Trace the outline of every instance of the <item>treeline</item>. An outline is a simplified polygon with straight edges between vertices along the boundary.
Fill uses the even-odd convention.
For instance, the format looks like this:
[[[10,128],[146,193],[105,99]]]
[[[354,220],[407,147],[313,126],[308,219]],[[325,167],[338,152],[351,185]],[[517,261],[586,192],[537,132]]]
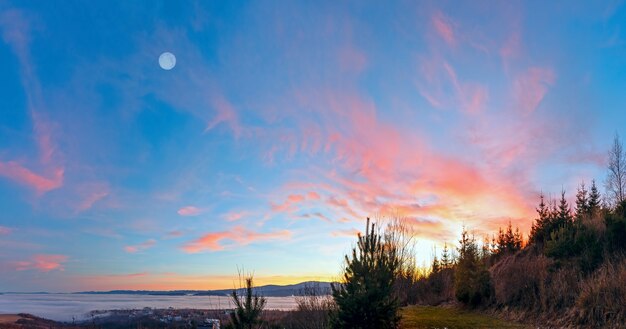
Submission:
[[[500,229],[497,237],[486,238],[481,242],[464,230],[457,248],[458,256],[451,261],[439,261],[450,258],[446,250],[433,263],[429,272],[421,276],[415,283],[415,294],[420,296],[418,303],[434,305],[447,302],[459,302],[464,305],[499,312],[511,317],[557,326],[618,327],[626,326],[626,158],[617,136],[609,155],[608,175],[606,183],[607,193],[603,198],[594,180],[588,190],[583,182],[578,187],[573,208],[569,203],[564,190],[558,200],[547,200],[541,193],[530,233],[525,244],[518,230],[513,231],[511,224],[504,230]]]

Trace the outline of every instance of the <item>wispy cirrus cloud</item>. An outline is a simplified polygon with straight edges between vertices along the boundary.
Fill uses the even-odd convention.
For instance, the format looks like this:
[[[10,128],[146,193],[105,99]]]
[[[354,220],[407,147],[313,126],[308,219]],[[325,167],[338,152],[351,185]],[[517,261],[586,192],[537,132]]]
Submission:
[[[42,272],[49,272],[55,270],[64,271],[63,264],[70,258],[66,255],[50,254],[38,254],[31,257],[31,259],[23,261],[18,261],[13,263],[14,269],[18,271],[34,270]]]
[[[13,230],[11,228],[3,226],[0,226],[0,235],[6,235],[10,234]]]
[[[221,95],[215,95],[211,103],[216,110],[216,114],[214,118],[208,123],[204,131],[206,133],[213,129],[218,125],[222,123],[227,124],[236,138],[240,137],[243,131],[243,129],[238,118],[238,114],[234,107],[226,98]]]
[[[135,253],[144,251],[153,247],[156,245],[156,240],[152,239],[150,239],[146,241],[139,244],[125,246],[124,249],[127,253]]]
[[[0,29],[2,29],[2,37],[5,42],[10,45],[19,60],[22,82],[27,98],[27,104],[33,127],[34,135],[39,151],[39,159],[31,162],[30,167],[37,166],[41,168],[41,173],[36,173],[30,169],[14,160],[4,161],[0,158],[0,174],[21,184],[31,187],[40,195],[63,186],[65,168],[60,162],[57,148],[52,136],[54,124],[51,120],[46,119],[43,113],[45,106],[39,81],[36,75],[30,52],[30,45],[31,17],[19,10],[13,9],[0,12]]]
[[[249,230],[246,229],[241,226],[236,226],[230,230],[217,232],[208,233],[195,240],[189,242],[182,246],[182,250],[188,253],[196,253],[206,251],[219,251],[229,247],[247,245],[257,241],[276,240],[283,240],[290,239],[292,234],[289,230],[281,230],[272,232],[262,233]]]
[[[203,211],[203,209],[193,206],[186,206],[181,208],[176,212],[181,216],[196,216],[200,215]]]
[[[431,18],[432,25],[435,31],[448,45],[453,46],[456,44],[456,40],[453,23],[450,18],[446,16],[443,12],[439,11],[435,11]]]
[[[521,112],[527,115],[535,111],[542,101],[549,89],[555,82],[556,76],[553,70],[549,68],[532,67],[516,77],[513,83],[513,94]]]
[[[358,230],[353,228],[354,229],[350,229],[336,230],[331,232],[330,235],[333,237],[344,237],[353,238],[357,236],[362,233]]]
[[[15,181],[32,188],[35,189],[38,194],[42,194],[60,187],[63,185],[64,168],[56,168],[49,177],[43,176],[35,173],[14,161],[9,161],[7,162],[0,162],[0,174]]]

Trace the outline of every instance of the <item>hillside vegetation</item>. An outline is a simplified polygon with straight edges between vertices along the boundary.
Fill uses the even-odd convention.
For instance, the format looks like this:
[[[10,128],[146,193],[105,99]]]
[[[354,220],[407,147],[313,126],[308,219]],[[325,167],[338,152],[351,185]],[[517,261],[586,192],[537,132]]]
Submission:
[[[397,218],[383,225],[368,222],[365,235],[359,235],[356,246],[345,258],[341,281],[331,286],[332,298],[313,288],[298,300],[298,309],[284,319],[271,323],[255,320],[258,326],[241,326],[236,328],[372,328],[514,328],[522,325],[498,320],[484,314],[489,314],[538,327],[622,328],[626,325],[626,156],[618,136],[609,152],[605,195],[601,194],[594,179],[588,188],[582,181],[576,192],[574,205],[570,204],[565,190],[558,199],[549,199],[539,194],[531,231],[526,237],[510,223],[493,235],[477,239],[474,234],[464,229],[456,246],[451,248],[446,244],[427,270],[417,269],[412,231],[405,220]]]

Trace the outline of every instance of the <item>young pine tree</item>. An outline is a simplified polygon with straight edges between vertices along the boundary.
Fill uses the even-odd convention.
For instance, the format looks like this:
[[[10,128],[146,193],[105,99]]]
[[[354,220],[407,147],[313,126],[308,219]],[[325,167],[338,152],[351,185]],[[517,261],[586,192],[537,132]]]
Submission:
[[[562,226],[568,226],[573,223],[573,218],[570,206],[566,199],[565,194],[565,190],[562,190],[557,213],[557,218],[555,230]]]
[[[445,269],[452,267],[453,263],[453,261],[446,243],[444,243],[444,246],[442,250],[441,261],[441,266],[444,270]]]
[[[583,181],[580,185],[577,191],[576,198],[576,207],[575,211],[576,215],[575,217],[578,222],[582,221],[589,213],[589,207],[590,209],[589,203],[588,192]]]
[[[352,249],[352,254],[345,256],[346,265],[341,283],[337,285],[331,285],[333,297],[337,305],[337,311],[333,314],[332,322],[333,328],[357,329],[396,328],[399,322],[398,307],[397,301],[393,294],[394,281],[399,267],[399,262],[396,247],[393,243],[388,243],[382,239],[380,234],[376,232],[374,223],[370,227],[368,218],[366,230],[366,234],[358,237],[357,247]]]
[[[234,312],[230,314],[230,321],[231,319],[230,327],[237,329],[253,329],[260,328],[262,323],[261,316],[263,309],[266,303],[266,299],[253,292],[253,276],[245,277],[244,296],[240,296],[237,292],[237,290],[233,290],[231,297],[235,306]]]
[[[454,279],[455,295],[458,301],[471,306],[476,306],[490,299],[493,290],[490,275],[484,263],[480,258],[477,244],[474,237],[470,237],[465,229],[463,229],[458,250],[459,256],[454,275]]]
[[[598,190],[596,185],[595,180],[592,180],[592,183],[589,194],[588,207],[588,211],[590,216],[594,216],[599,210],[601,205],[601,196]]]
[[[529,241],[540,244],[542,244],[546,238],[545,230],[549,224],[551,217],[551,210],[549,206],[545,201],[545,197],[542,192],[540,195],[540,202],[536,210],[538,216],[535,221],[532,225],[530,234]]]

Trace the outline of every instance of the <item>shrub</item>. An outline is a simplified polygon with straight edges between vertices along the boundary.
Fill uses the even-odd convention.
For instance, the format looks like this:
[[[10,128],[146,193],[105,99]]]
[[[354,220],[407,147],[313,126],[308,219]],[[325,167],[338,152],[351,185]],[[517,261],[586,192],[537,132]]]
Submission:
[[[508,255],[492,266],[491,271],[495,292],[495,298],[498,305],[505,305],[527,310],[539,310],[541,306],[542,293],[545,289],[545,283],[548,276],[548,270],[552,263],[548,258],[540,254],[534,253],[527,249],[514,255]]]
[[[579,293],[579,281],[581,278],[579,270],[575,266],[567,264],[550,271],[544,286],[541,296],[542,311],[554,314],[563,314],[566,309],[573,306]]]
[[[330,327],[330,312],[335,309],[335,304],[330,293],[330,291],[320,288],[319,283],[314,283],[312,284],[307,284],[296,298],[296,302],[297,306],[296,310],[292,312],[291,319],[292,327],[303,329],[325,329]]]
[[[580,295],[576,301],[574,316],[577,321],[580,325],[599,327],[622,327],[626,322],[626,310],[623,305],[626,305],[626,258],[621,257],[614,261],[607,261],[591,276],[586,280],[582,282]]]

